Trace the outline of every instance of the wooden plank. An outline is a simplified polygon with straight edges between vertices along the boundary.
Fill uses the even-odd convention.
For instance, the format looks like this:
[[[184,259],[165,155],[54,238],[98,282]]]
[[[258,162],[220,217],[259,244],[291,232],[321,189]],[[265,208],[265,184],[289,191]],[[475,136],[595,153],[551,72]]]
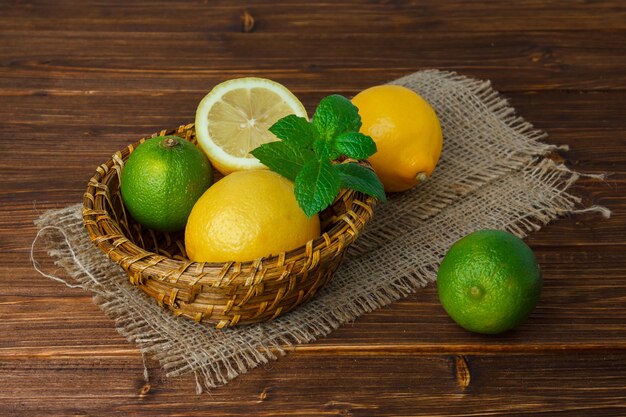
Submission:
[[[626,10],[620,2],[548,1],[526,0],[513,2],[488,2],[476,3],[457,0],[442,2],[436,0],[391,2],[385,1],[372,2],[358,1],[327,2],[317,1],[287,1],[271,3],[260,1],[249,1],[244,4],[215,0],[201,2],[189,1],[135,1],[122,7],[118,1],[73,1],[53,4],[43,1],[30,1],[26,3],[3,4],[0,10],[2,26],[8,29],[24,31],[43,30],[63,31],[70,29],[118,32],[146,32],[157,28],[167,31],[204,31],[208,32],[243,31],[241,15],[246,10],[255,18],[255,32],[280,33],[288,32],[307,33],[329,32],[350,33],[418,33],[435,31],[466,32],[482,32],[487,28],[501,32],[516,30],[549,30],[554,31],[626,29]],[[174,15],[181,20],[172,20]]]
[[[569,150],[565,152],[560,152],[564,159],[565,163],[573,169],[577,169],[586,172],[607,173],[609,181],[618,181],[613,174],[624,170],[626,158],[626,129],[612,129],[594,128],[572,129],[564,127],[547,127],[548,136],[547,142],[559,145],[569,145]],[[532,113],[532,117],[539,113],[537,109],[532,110],[529,105],[523,111]]]
[[[0,110],[0,118],[8,121],[1,126],[2,132],[17,141],[20,134],[33,141],[44,139],[47,147],[65,146],[65,150],[70,146],[83,151],[97,141],[110,139],[113,133],[121,147],[145,135],[194,121],[196,107],[207,91],[197,93],[183,92],[170,93],[157,98],[145,99],[121,96],[78,96],[70,99],[58,96],[33,96],[7,97],[3,99],[4,106]],[[509,93],[505,95],[519,114],[539,128],[548,130],[552,128],[565,129],[623,129],[623,113],[620,104],[626,100],[626,91],[593,92],[567,95],[554,91],[535,93]],[[297,93],[299,98],[311,114],[321,99],[332,92]],[[350,97],[355,93],[337,88],[334,92]],[[42,152],[43,148],[24,149],[25,152]],[[51,140],[50,135],[56,133],[56,140]],[[77,135],[84,140],[78,141],[76,137],[68,135]]]
[[[553,415],[574,416],[622,416],[626,410],[626,357],[618,352],[599,355],[565,353],[550,355],[532,354],[506,357],[441,355],[433,356],[391,355],[384,357],[350,356],[337,359],[332,355],[315,356],[295,354],[265,368],[258,368],[227,386],[203,395],[194,395],[193,377],[164,382],[162,375],[154,375],[154,383],[147,387],[142,380],[141,360],[90,357],[83,359],[39,359],[26,362],[0,361],[0,396],[5,416],[32,415],[147,415],[151,416],[170,415],[185,416],[208,415],[231,416],[243,414],[265,416],[291,415],[296,416],[427,416],[494,415],[545,416]]]
[[[622,416],[626,414],[626,310],[626,260],[623,256],[626,232],[626,149],[623,107],[626,82],[626,7],[619,1],[522,0],[515,2],[416,1],[274,2],[251,0],[244,4],[224,0],[138,1],[127,4],[111,0],[62,1],[31,0],[0,3],[0,206],[0,401],[3,415],[201,415],[400,416],[415,415]],[[84,185],[96,166],[113,152],[145,134],[192,121],[197,101],[216,83],[227,78],[250,75],[266,76],[287,84],[311,111],[322,96],[336,92],[350,96],[362,89],[425,67],[455,70],[474,77],[492,80],[495,88],[505,93],[519,114],[550,133],[549,142],[572,145],[563,155],[568,164],[581,171],[615,173],[605,182],[583,178],[572,189],[586,204],[603,204],[615,211],[609,221],[588,213],[552,223],[528,238],[544,270],[544,289],[540,303],[528,322],[509,334],[493,337],[471,334],[457,327],[440,307],[434,285],[388,307],[367,314],[316,343],[299,346],[285,358],[255,370],[208,395],[196,396],[193,376],[168,381],[151,361],[152,385],[145,385],[141,357],[83,292],[40,277],[29,265],[28,253],[35,229],[31,221],[43,210],[79,201]],[[242,15],[245,9],[256,21],[251,33],[242,33]],[[56,267],[45,257],[41,266],[54,273]]]
[[[447,31],[410,34],[346,34],[331,32],[279,36],[264,33],[244,34],[233,33],[215,34],[155,31],[147,33],[72,31],[52,31],[4,32],[12,40],[0,46],[5,65],[0,66],[0,87],[5,95],[37,94],[74,95],[150,95],[180,91],[205,92],[213,85],[225,79],[251,75],[271,78],[284,83],[296,92],[326,92],[341,89],[355,92],[367,86],[385,82],[422,68],[436,68],[456,71],[482,79],[491,79],[501,91],[582,89],[587,90],[626,89],[626,80],[622,64],[626,59],[626,31],[614,33],[602,32],[591,35],[583,31],[565,32],[556,37],[550,32],[482,32],[459,40],[458,35]]]
[[[53,181],[60,185],[69,178],[75,180],[78,174],[88,179],[95,167],[106,160],[111,154],[144,136],[154,133],[165,127],[174,127],[179,124],[193,121],[193,115],[189,114],[184,120],[181,114],[179,119],[165,120],[160,126],[156,117],[152,124],[146,126],[113,124],[109,125],[93,124],[84,127],[83,123],[60,125],[53,129],[44,128],[36,124],[27,124],[28,115],[23,115],[24,122],[18,123],[8,122],[0,126],[0,132],[7,140],[7,147],[11,146],[10,142],[28,141],[32,146],[20,150],[19,154],[0,154],[0,173],[11,175],[11,182],[32,181],[39,176],[28,167],[12,163],[15,158],[34,161],[43,169],[54,169],[58,177]],[[517,113],[548,133],[547,143],[569,146],[569,150],[559,152],[566,164],[574,169],[592,173],[616,173],[625,172],[626,148],[626,129],[609,126],[619,124],[617,117],[605,127],[599,126],[598,119],[584,122],[597,127],[573,127],[557,124],[561,106],[569,106],[574,118],[584,118],[585,111],[582,103],[572,103],[565,98],[558,105],[545,107],[528,104],[523,97],[515,97],[512,104],[517,107]],[[619,106],[619,97],[613,99],[608,95],[586,103],[587,107],[604,106]],[[9,193],[10,188],[0,189],[0,195]],[[61,167],[55,162],[62,157],[65,163]],[[311,98],[309,108],[313,110],[316,101]],[[189,103],[180,99],[180,105],[189,107]],[[69,114],[79,114],[76,110],[68,108]],[[53,123],[51,116],[47,116],[48,122]],[[618,179],[608,176],[609,181]],[[29,184],[23,184],[27,189]]]
[[[439,303],[435,285],[431,285],[404,300],[363,316],[351,324],[343,326],[327,337],[313,344],[296,347],[297,351],[351,354],[364,351],[369,355],[384,355],[390,352],[416,354],[455,352],[481,354],[600,349],[626,349],[626,335],[622,324],[626,321],[626,311],[614,308],[626,301],[626,260],[623,256],[624,246],[605,246],[597,247],[536,247],[535,251],[544,274],[544,287],[539,305],[527,322],[504,337],[481,336],[464,331],[449,319]],[[132,347],[113,331],[113,325],[90,300],[86,292],[70,289],[40,276],[30,268],[25,255],[18,254],[15,261],[0,260],[0,286],[6,288],[0,306],[0,334],[21,336],[0,341],[0,357],[19,357],[69,355],[80,355],[82,350],[104,349],[121,350],[134,356]],[[52,263],[44,258],[42,264],[46,271],[56,271]],[[9,287],[14,280],[28,282],[27,286]]]

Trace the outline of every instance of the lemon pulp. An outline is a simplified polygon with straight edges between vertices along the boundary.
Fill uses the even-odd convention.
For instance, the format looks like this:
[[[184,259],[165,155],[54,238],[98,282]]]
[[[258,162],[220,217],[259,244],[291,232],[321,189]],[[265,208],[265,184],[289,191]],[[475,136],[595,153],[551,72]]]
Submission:
[[[268,129],[281,118],[291,114],[306,118],[307,114],[303,105],[287,88],[276,82],[264,78],[247,77],[227,81],[218,85],[204,97],[197,108],[195,125],[198,143],[216,168],[225,175],[238,170],[266,168],[250,152],[262,144],[278,140]]]

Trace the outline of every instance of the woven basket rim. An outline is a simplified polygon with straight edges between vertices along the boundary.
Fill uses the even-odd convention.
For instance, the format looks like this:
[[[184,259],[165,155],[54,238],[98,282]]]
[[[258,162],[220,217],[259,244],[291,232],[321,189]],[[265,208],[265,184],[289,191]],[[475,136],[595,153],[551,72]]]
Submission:
[[[275,255],[260,258],[252,261],[238,262],[234,261],[213,263],[177,259],[151,252],[139,246],[126,237],[120,227],[108,215],[108,211],[96,208],[97,203],[108,197],[102,186],[113,175],[121,176],[120,166],[132,151],[147,139],[157,136],[172,134],[191,140],[194,123],[180,126],[176,129],[164,130],[146,137],[114,153],[111,158],[97,168],[95,173],[90,179],[83,197],[83,221],[93,243],[106,255],[125,269],[132,278],[140,279],[141,275],[152,275],[182,288],[199,284],[223,287],[231,284],[244,285],[254,285],[257,272],[282,266],[288,262],[293,264],[293,269],[301,268],[302,270],[313,267],[312,253],[319,253],[318,262],[328,256],[333,256],[336,251],[341,251],[356,239],[372,216],[377,199],[353,190],[343,190],[337,201],[348,194],[353,197],[352,206],[341,216],[336,219],[328,229],[318,237],[295,249]],[[240,279],[223,282],[224,275],[234,269],[242,272]],[[163,267],[170,271],[166,277],[162,277],[162,272],[156,265]],[[103,233],[104,230],[116,232],[112,235]],[[338,248],[333,248],[332,243],[339,241]],[[368,162],[358,161],[364,164],[369,167]]]

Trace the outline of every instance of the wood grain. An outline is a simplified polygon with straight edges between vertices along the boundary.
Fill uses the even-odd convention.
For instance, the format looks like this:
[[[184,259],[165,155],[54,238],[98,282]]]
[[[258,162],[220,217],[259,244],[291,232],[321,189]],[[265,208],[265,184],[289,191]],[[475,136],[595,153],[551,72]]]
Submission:
[[[485,415],[547,416],[626,416],[626,192],[626,129],[623,104],[626,100],[626,7],[619,1],[537,0],[474,2],[429,0],[238,2],[222,0],[146,1],[9,0],[0,3],[0,319],[0,414],[9,416],[58,415],[382,416]],[[390,306],[365,315],[315,343],[293,347],[288,356],[245,375],[207,395],[194,395],[194,378],[167,379],[150,360],[151,383],[145,384],[141,354],[121,336],[85,293],[39,276],[30,265],[29,252],[36,229],[32,222],[42,211],[78,202],[95,167],[120,148],[146,134],[192,121],[198,100],[216,83],[232,77],[255,75],[276,79],[294,91],[310,111],[327,93],[351,94],[422,68],[445,69],[492,81],[523,117],[549,134],[548,142],[571,146],[562,156],[565,163],[581,172],[609,174],[605,180],[582,178],[572,189],[584,205],[603,204],[614,212],[609,220],[593,214],[578,214],[552,223],[527,238],[544,271],[544,288],[539,305],[525,324],[505,335],[490,337],[466,333],[451,321],[440,306],[434,285]],[[46,271],[61,273],[39,247],[36,253]],[[246,32],[243,17],[246,12],[255,22]]]
[[[457,357],[450,355],[415,356],[409,355],[361,356],[301,355],[295,360],[282,360],[266,368],[256,369],[229,385],[202,396],[188,394],[193,388],[193,380],[165,383],[158,375],[148,387],[141,378],[141,362],[111,357],[102,359],[50,358],[26,364],[14,361],[0,362],[0,371],[9,376],[0,381],[0,392],[12,392],[11,396],[0,395],[5,415],[95,415],[102,416],[135,414],[140,410],[145,415],[214,416],[262,415],[267,416],[401,416],[518,415],[522,416],[585,415],[622,416],[625,410],[623,374],[626,370],[624,354],[610,353],[602,354],[532,354],[507,357],[491,356],[465,356],[467,374],[472,376],[467,387],[460,387],[457,380]],[[24,377],[32,374],[33,384],[26,386],[20,384]],[[99,391],[97,402],[88,392]],[[39,398],[40,402],[28,401],[34,397]],[[108,387],[107,392],[101,392],[102,386]]]
[[[246,10],[256,17],[258,33],[315,33],[327,31],[343,33],[418,33],[426,31],[483,32],[488,27],[503,33],[513,30],[549,30],[554,31],[626,29],[626,13],[618,2],[554,1],[526,1],[513,4],[502,2],[469,3],[457,0],[447,2],[395,1],[306,2],[301,0],[270,3],[266,1],[230,2],[226,0],[196,1],[136,1],[120,10],[118,1],[68,1],[52,4],[42,0],[1,5],[7,29],[27,31],[44,29],[62,31],[72,28],[79,30],[104,30],[108,32],[147,32],[159,27],[169,32],[176,31],[238,32],[242,30],[241,17]],[[184,16],[184,22],[173,24],[171,16]]]
[[[375,311],[356,320],[354,324],[344,326],[317,343],[296,347],[296,351],[311,353],[318,352],[383,354],[388,351],[415,354],[459,352],[476,354],[517,353],[540,351],[585,350],[592,348],[606,350],[626,348],[626,337],[623,326],[626,321],[626,312],[612,307],[623,304],[625,290],[626,260],[623,256],[624,247],[604,245],[601,253],[578,247],[535,248],[544,276],[544,287],[539,305],[528,321],[513,332],[501,337],[493,337],[469,334],[458,327],[449,319],[439,304],[436,289],[432,286],[388,307]],[[125,347],[125,342],[103,321],[99,311],[82,291],[67,289],[61,292],[56,282],[39,280],[29,290],[38,297],[24,293],[23,288],[6,292],[13,302],[0,304],[0,315],[6,318],[0,324],[0,334],[18,329],[21,339],[0,343],[0,355],[28,357],[52,354],[63,347],[65,354],[80,355],[81,350],[91,345],[99,348],[117,350]],[[80,325],[80,329],[57,325],[63,318],[74,314],[73,323]],[[44,341],[40,341],[40,335],[53,326],[57,330]],[[607,272],[607,265],[611,266],[611,274],[600,283],[592,282]],[[0,265],[0,270],[9,272],[12,265]],[[29,266],[18,268],[28,275]],[[55,305],[55,309],[50,312],[50,305]],[[87,327],[88,332],[79,331]]]
[[[402,76],[416,68],[435,67],[493,80],[502,92],[514,91],[568,89],[602,90],[626,88],[626,79],[620,64],[626,57],[626,49],[621,37],[612,31],[600,31],[591,38],[583,31],[566,31],[555,37],[552,31],[478,32],[470,37],[447,31],[424,31],[416,33],[352,33],[328,32],[300,33],[295,38],[289,34],[220,32],[171,32],[156,30],[150,32],[72,31],[4,31],[5,35],[15,40],[2,46],[10,58],[0,69],[0,85],[7,94],[22,94],[29,91],[37,95],[127,95],[151,95],[183,91],[204,93],[213,85],[228,78],[246,75],[264,76],[278,80],[297,93],[309,92],[328,93],[339,87],[355,93],[365,87]],[[12,81],[19,78],[21,89],[16,89]],[[328,79],[341,79],[341,83],[328,83]],[[88,49],[83,46],[89,38]],[[362,46],[355,50],[355,42]]]

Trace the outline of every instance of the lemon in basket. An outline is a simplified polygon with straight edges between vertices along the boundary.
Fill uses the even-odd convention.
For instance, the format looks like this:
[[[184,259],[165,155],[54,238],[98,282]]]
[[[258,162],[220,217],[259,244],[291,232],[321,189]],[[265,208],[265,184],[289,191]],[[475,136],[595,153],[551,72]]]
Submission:
[[[381,85],[366,89],[355,96],[352,101],[358,108],[362,121],[361,132],[369,136],[376,142],[377,152],[368,159],[383,184],[386,191],[391,192],[405,191],[413,187],[430,176],[438,162],[442,148],[443,137],[439,120],[432,106],[414,91],[400,85]]]
[[[238,170],[261,169],[267,168],[249,153],[262,144],[278,140],[268,129],[277,121],[285,116],[292,114],[307,118],[306,110],[300,101],[283,85],[268,79],[252,77],[229,80],[217,85],[202,99],[197,108],[195,122],[195,126],[198,143],[216,168],[225,175]]]
[[[189,260],[201,262],[247,261],[295,249],[320,235],[320,224],[318,215],[308,218],[298,205],[294,195],[294,186],[291,181],[274,172],[267,170],[246,170],[232,173],[218,181],[201,196],[192,209],[185,231],[185,246]]]
[[[151,229],[170,232],[184,229],[189,214],[196,201],[212,183],[212,173],[210,163],[204,154],[193,143],[176,136],[161,136],[149,139],[135,149],[125,163],[121,177],[121,194],[124,205],[132,217],[139,223]]]

